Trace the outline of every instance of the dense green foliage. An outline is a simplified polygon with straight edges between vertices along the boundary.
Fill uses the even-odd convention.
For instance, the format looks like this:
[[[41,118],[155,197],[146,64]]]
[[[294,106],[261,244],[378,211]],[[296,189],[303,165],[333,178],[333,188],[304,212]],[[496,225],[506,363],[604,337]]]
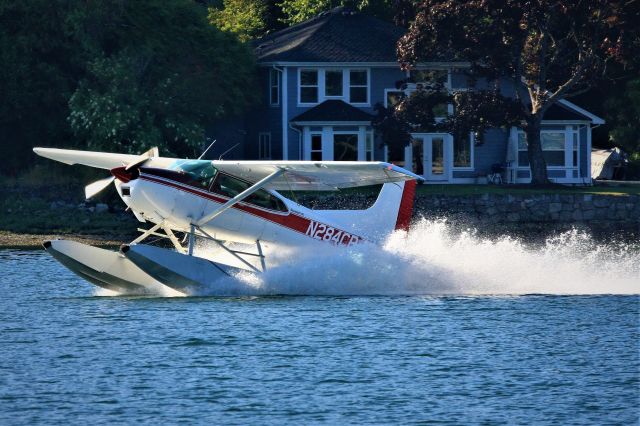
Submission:
[[[607,112],[606,118],[610,127],[609,137],[612,144],[616,146],[620,147],[629,153],[640,155],[640,77],[627,82],[624,88],[625,90],[617,96],[609,99],[605,105]]]
[[[267,30],[268,10],[265,0],[224,0],[222,7],[209,7],[209,21],[220,29],[224,31],[236,34],[241,41],[245,41],[256,38],[264,34]]]
[[[335,7],[342,6],[385,19],[391,19],[393,14],[392,4],[392,0],[283,0],[280,4],[284,17],[283,21],[290,25],[304,21],[313,17],[320,13],[331,9]]]
[[[192,0],[94,1],[64,0],[20,2],[9,0],[0,0],[0,59],[3,65],[0,77],[0,128],[2,167],[4,173],[15,174],[33,161],[31,147],[38,145],[88,148],[140,153],[152,146],[159,146],[163,152],[179,155],[193,155],[200,150],[204,139],[204,126],[221,117],[240,113],[255,98],[253,58],[247,46],[208,23],[206,7]]]
[[[351,10],[369,14],[389,21],[394,18],[393,0],[213,0],[209,10],[209,21],[223,30],[237,35],[240,40],[245,41],[258,38],[265,34],[312,18],[333,8],[342,6]]]
[[[74,76],[81,73],[76,64],[81,62],[80,55],[68,40],[67,27],[61,16],[69,14],[69,8],[62,4],[57,5],[47,0],[38,0],[23,2],[0,0],[0,96],[0,159],[0,171],[16,173],[27,164],[32,157],[31,147],[37,144],[59,144],[71,137],[70,129],[66,122],[68,99],[73,92],[75,84]]]

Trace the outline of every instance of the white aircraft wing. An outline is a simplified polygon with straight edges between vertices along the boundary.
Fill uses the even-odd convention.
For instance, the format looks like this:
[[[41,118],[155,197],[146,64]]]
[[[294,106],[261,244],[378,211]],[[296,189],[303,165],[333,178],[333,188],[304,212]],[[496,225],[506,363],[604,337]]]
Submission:
[[[122,154],[101,152],[86,151],[49,148],[44,148],[38,147],[33,149],[35,153],[43,157],[71,165],[78,164],[105,169],[111,169],[124,166],[140,159],[139,155]]]
[[[413,173],[392,164],[383,162],[335,161],[239,161],[225,160],[223,161],[213,161],[213,165],[221,172],[242,178],[252,182],[257,182],[273,173],[279,169],[285,170],[285,172],[265,185],[266,189],[281,190],[334,190],[345,188],[372,185],[409,180],[423,180],[423,178]]]

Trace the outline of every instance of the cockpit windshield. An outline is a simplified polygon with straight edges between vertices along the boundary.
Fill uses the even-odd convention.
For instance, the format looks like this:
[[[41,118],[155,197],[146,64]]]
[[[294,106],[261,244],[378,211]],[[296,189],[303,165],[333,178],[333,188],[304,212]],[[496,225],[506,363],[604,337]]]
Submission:
[[[171,171],[179,173],[179,176],[172,175],[169,179],[174,179],[191,186],[204,189],[208,191],[222,195],[230,199],[241,193],[250,187],[251,183],[245,181],[218,171],[209,160],[179,160],[168,167]],[[288,210],[285,204],[278,198],[264,189],[259,189],[244,199],[243,202],[264,208],[277,211],[287,212]]]
[[[217,173],[217,169],[213,166],[211,161],[207,160],[179,160],[169,168],[180,173],[189,180],[189,184],[206,189],[208,189],[210,185]]]

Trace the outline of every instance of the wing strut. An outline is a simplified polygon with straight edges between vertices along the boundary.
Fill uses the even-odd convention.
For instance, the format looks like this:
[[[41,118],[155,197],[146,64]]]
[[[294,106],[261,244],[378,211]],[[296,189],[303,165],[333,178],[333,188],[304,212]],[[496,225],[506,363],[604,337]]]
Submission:
[[[283,168],[278,168],[278,169],[231,199],[207,215],[203,217],[193,225],[200,227],[209,222],[222,213],[232,207],[239,202],[240,202],[255,192],[263,188],[265,185],[285,172]]]

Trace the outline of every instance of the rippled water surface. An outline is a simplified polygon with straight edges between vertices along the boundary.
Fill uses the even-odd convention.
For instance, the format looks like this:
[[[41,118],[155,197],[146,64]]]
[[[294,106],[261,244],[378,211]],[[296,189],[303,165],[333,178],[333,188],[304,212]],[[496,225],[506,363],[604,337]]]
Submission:
[[[414,285],[410,296],[310,296],[178,297],[97,297],[91,285],[74,276],[43,252],[4,251],[0,253],[0,424],[193,423],[224,424],[404,424],[439,422],[455,424],[638,424],[640,412],[639,297],[632,290],[635,269],[619,272],[627,295],[416,295]],[[289,283],[285,288],[302,289],[317,271],[310,267],[296,274],[297,287]],[[338,269],[347,268],[347,275],[333,275],[333,285],[357,279],[344,263],[336,262]],[[278,280],[293,280],[280,274],[269,277],[271,284],[259,284],[272,289]],[[478,267],[478,282],[485,284],[488,267]],[[503,273],[496,271],[496,283],[513,273],[511,264]],[[608,287],[617,289],[616,274],[608,272]],[[346,293],[368,294],[362,283]],[[561,293],[570,293],[581,284],[572,281]],[[541,262],[533,263],[533,273],[541,273]],[[384,277],[389,286],[394,286],[393,275]],[[588,276],[580,266],[575,272]]]

